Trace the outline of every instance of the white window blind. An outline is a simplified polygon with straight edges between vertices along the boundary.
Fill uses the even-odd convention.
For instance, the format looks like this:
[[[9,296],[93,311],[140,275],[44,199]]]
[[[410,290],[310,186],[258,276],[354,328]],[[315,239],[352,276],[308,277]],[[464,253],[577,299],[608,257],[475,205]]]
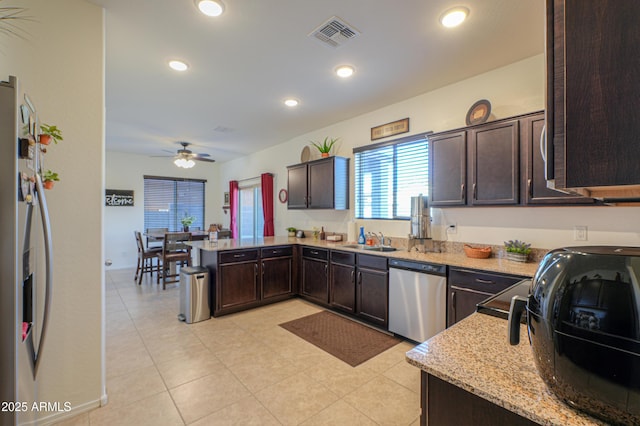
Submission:
[[[428,142],[424,136],[410,137],[369,147],[362,147],[354,149],[355,157],[355,187],[356,217],[363,219],[408,219],[410,215],[410,198],[419,194],[428,195]]]
[[[144,176],[144,228],[167,228],[171,231],[180,231],[184,228],[179,220],[186,215],[193,216],[196,220],[192,223],[191,228],[198,227],[204,230],[205,180],[182,179],[165,177]]]

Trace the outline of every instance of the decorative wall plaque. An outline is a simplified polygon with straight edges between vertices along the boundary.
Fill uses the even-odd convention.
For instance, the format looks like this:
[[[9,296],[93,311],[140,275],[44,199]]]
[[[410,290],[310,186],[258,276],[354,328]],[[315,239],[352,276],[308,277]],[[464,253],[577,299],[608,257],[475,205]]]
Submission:
[[[124,190],[106,189],[105,202],[105,206],[134,206],[134,190]]]
[[[371,141],[403,133],[409,132],[409,118],[404,118],[406,119],[399,120],[375,127],[371,128]]]

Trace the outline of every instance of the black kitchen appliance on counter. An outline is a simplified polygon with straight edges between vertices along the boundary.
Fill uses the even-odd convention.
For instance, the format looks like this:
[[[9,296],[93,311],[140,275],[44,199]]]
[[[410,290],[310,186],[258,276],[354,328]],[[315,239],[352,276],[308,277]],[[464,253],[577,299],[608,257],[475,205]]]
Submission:
[[[576,408],[614,424],[640,424],[640,247],[627,247],[592,246],[563,248],[551,251],[543,259],[534,277],[530,294],[526,297],[516,296],[511,303],[509,323],[510,344],[519,344],[520,315],[526,311],[529,337],[538,371],[547,385],[557,396]]]

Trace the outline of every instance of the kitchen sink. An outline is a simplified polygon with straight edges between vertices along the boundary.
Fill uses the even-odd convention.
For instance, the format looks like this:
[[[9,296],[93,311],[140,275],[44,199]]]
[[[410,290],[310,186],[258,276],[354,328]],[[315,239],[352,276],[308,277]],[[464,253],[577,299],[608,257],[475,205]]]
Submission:
[[[398,248],[387,246],[370,246],[355,244],[347,244],[340,246],[344,248],[362,249],[360,250],[372,251],[389,252],[398,250],[396,249]]]
[[[365,245],[364,250],[371,251],[376,251],[387,252],[396,251],[397,249],[398,248],[387,246],[366,246]]]

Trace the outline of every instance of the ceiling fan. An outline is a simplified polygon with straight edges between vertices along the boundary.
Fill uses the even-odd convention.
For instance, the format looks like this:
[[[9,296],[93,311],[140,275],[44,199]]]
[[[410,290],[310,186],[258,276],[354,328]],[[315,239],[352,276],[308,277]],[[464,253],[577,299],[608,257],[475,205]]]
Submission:
[[[187,147],[192,144],[185,142],[178,142],[183,147],[177,150],[177,153],[174,158],[174,164],[179,167],[184,168],[190,168],[194,166],[196,161],[211,162],[215,162],[215,160],[208,158],[210,154],[202,153],[194,153]]]

